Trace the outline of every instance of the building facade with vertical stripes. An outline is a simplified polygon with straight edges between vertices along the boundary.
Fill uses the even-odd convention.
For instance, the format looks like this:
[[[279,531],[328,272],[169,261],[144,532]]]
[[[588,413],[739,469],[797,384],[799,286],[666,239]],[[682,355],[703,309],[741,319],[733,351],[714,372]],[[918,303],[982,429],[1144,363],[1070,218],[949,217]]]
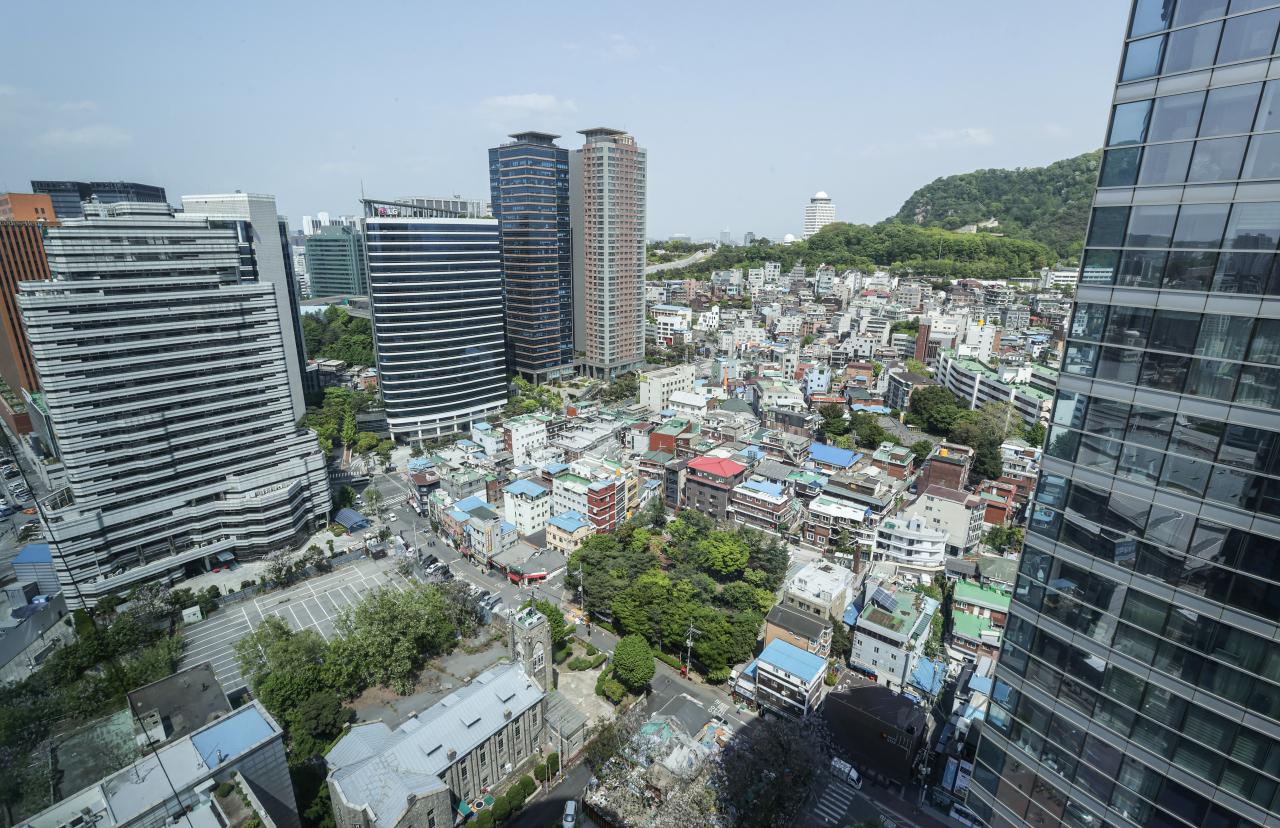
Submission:
[[[513,141],[489,150],[489,169],[493,213],[500,223],[501,231],[509,372],[536,384],[574,375],[572,232],[570,217],[569,152],[553,143],[560,136],[537,132],[511,134]]]
[[[984,823],[1001,828],[1237,828],[1280,825],[1280,269],[1280,59],[1275,58],[1280,5],[1262,0],[1137,0],[1131,8],[1073,315],[1066,331],[1065,357],[999,662],[967,802]]]

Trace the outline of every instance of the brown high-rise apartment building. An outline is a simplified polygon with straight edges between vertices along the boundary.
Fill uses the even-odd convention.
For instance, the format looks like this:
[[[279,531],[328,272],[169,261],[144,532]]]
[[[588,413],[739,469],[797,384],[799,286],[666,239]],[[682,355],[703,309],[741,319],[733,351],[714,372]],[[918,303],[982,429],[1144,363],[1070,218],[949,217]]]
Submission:
[[[607,379],[644,366],[644,319],[645,209],[647,154],[626,131],[604,128],[581,130],[587,143],[570,155],[570,190],[572,219],[576,226],[574,234],[574,333],[582,374]]]
[[[0,378],[8,389],[0,392],[0,414],[16,435],[32,432],[30,417],[26,412],[22,394],[24,390],[31,393],[40,391],[40,381],[35,369],[30,346],[15,300],[19,282],[51,278],[44,248],[42,234],[47,225],[43,222],[0,219]],[[43,195],[44,206],[53,214],[48,197]]]
[[[44,194],[0,193],[0,222],[5,220],[37,222],[42,221],[56,224],[56,217],[51,198]]]

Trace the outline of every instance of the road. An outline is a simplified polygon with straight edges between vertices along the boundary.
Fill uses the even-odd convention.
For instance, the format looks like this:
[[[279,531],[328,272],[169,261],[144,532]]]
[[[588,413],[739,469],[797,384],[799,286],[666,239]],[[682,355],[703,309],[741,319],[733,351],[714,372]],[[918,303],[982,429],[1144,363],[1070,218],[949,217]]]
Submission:
[[[692,264],[710,255],[713,251],[708,249],[698,251],[693,255],[689,257],[671,262],[652,266],[646,266],[645,271],[646,275],[663,271],[682,268]]]
[[[389,557],[381,561],[359,561],[328,574],[309,579],[284,590],[272,592],[257,598],[229,605],[214,612],[204,621],[186,627],[182,666],[211,661],[225,692],[232,693],[247,685],[237,666],[232,645],[259,625],[264,616],[275,615],[285,619],[293,630],[313,627],[327,640],[333,635],[333,619],[342,608],[358,601],[361,595],[380,587],[401,588],[402,579],[393,572],[394,559]]]

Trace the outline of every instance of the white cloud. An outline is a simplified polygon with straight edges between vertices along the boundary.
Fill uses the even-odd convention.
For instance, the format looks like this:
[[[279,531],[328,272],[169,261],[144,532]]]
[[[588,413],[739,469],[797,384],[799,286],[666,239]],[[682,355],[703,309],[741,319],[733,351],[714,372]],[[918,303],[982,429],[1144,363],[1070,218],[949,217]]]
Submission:
[[[615,34],[610,37],[611,44],[601,54],[607,58],[624,60],[634,58],[640,55],[640,49],[632,45],[625,36],[619,34]]]
[[[0,95],[14,95],[18,94],[20,90],[16,87],[10,85],[0,84]]]
[[[917,136],[916,143],[920,146],[929,149],[936,149],[941,146],[972,145],[988,145],[994,142],[994,138],[990,131],[984,128],[966,128],[964,129],[939,129],[925,135]]]
[[[483,101],[484,105],[493,109],[516,110],[527,112],[577,112],[577,107],[573,100],[559,100],[554,95],[535,93],[490,97]]]
[[[131,139],[127,133],[112,124],[93,124],[76,129],[57,129],[47,132],[35,142],[39,145],[64,148],[115,148],[128,143]]]
[[[64,111],[95,111],[99,109],[99,105],[95,101],[86,100],[84,101],[63,103],[58,108]]]

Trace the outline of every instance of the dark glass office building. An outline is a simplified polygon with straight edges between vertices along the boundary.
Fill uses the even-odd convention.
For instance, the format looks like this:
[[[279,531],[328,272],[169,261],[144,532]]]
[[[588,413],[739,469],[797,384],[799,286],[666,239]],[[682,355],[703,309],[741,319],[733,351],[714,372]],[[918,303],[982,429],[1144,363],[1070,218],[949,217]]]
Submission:
[[[555,145],[558,136],[534,131],[510,135],[514,141],[489,150],[490,179],[493,213],[501,224],[508,361],[510,372],[536,384],[574,375],[571,232],[568,151]]]
[[[31,181],[32,193],[50,195],[56,217],[60,220],[83,217],[82,202],[96,196],[101,203],[135,202],[166,203],[166,195],[163,187],[127,182]]]
[[[1051,428],[967,803],[987,825],[1045,828],[1236,828],[1280,825],[1280,273],[1280,59],[1275,59],[1280,6],[1264,0],[1138,0],[1132,8],[1077,295]]]
[[[325,226],[319,228],[318,232],[308,237],[305,246],[307,270],[313,296],[322,297],[345,295],[367,296],[369,291],[363,236],[359,230],[345,226]]]
[[[504,348],[501,256],[498,222],[492,219],[378,217],[378,202],[365,202],[366,244],[377,370],[390,430],[399,441],[417,443],[457,431],[465,432],[505,404],[507,383]]]

